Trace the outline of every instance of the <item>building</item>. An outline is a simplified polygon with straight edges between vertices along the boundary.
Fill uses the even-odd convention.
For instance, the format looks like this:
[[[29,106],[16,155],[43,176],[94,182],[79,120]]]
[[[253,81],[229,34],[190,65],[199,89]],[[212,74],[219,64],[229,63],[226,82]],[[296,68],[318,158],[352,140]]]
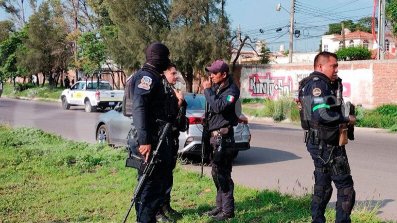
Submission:
[[[376,39],[376,34],[373,34],[361,31],[357,31],[351,32],[347,29],[345,29],[345,35],[334,34],[330,35],[326,35],[322,36],[322,50],[329,52],[335,52],[344,46],[347,47],[353,47],[362,46],[368,49],[372,52],[372,57],[376,59],[376,50],[378,46]],[[385,44],[386,58],[394,58],[396,55],[396,40],[389,32],[385,36]]]

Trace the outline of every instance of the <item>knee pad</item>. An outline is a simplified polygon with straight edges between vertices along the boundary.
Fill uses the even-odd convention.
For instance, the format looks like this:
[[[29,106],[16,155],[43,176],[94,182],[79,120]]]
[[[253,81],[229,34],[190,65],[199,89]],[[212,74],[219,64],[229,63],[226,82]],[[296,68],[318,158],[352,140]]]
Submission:
[[[331,171],[334,176],[350,174],[351,173],[349,164],[347,158],[344,156],[337,156],[339,157],[335,157],[330,164],[331,166]]]
[[[330,199],[332,194],[333,189],[331,185],[327,186],[322,186],[314,185],[313,202],[320,204],[326,205]]]
[[[350,214],[354,206],[355,202],[355,191],[353,187],[348,187],[346,188],[338,189],[338,201],[340,198],[340,202],[337,202],[342,206],[342,210],[347,213]]]

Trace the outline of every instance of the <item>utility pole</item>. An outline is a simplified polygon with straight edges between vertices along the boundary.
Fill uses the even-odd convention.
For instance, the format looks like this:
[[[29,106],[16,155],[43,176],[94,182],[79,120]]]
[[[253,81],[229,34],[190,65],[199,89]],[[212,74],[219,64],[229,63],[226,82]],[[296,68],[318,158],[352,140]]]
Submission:
[[[290,17],[290,30],[289,47],[289,63],[292,63],[293,51],[293,45],[294,27],[294,22],[295,4],[295,0],[291,0]]]
[[[342,48],[346,48],[345,39],[345,29],[343,21],[341,24],[341,28],[342,42]]]
[[[378,35],[377,40],[378,44],[377,57],[379,60],[383,60],[385,55],[385,49],[386,51],[385,44],[385,0],[379,0],[378,5]]]

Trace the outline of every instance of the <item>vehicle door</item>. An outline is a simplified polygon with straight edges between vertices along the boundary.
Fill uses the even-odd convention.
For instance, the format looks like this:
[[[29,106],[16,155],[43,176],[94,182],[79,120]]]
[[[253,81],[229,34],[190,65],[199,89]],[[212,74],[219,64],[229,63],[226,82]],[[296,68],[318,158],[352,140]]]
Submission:
[[[84,96],[85,83],[83,82],[77,82],[76,84],[72,86],[70,91],[69,92],[70,96],[70,100],[71,104],[79,104],[79,105],[83,104]]]
[[[133,121],[132,117],[128,117],[124,116],[121,110],[121,107],[116,107],[116,109],[110,112],[114,113],[114,115],[112,115],[111,120],[109,123],[109,131],[114,142],[114,144],[122,145],[126,145],[128,133],[131,128],[131,125]]]

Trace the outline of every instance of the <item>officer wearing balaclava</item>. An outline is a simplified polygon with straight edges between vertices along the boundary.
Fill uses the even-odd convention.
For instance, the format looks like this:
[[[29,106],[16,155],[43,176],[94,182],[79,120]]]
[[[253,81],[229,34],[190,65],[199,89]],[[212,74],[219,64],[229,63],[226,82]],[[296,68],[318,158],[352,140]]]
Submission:
[[[137,146],[135,146],[136,153],[142,155],[145,160],[148,160],[149,155],[152,153],[158,142],[158,134],[163,128],[162,124],[155,120],[165,120],[167,116],[165,106],[167,100],[162,79],[162,74],[167,68],[170,63],[169,56],[169,49],[162,43],[156,42],[149,45],[145,51],[146,61],[142,68],[134,75],[132,82],[132,112],[133,122],[137,132],[136,136]],[[159,158],[161,162],[157,163],[152,173],[144,185],[141,195],[137,197],[136,210],[137,222],[144,223],[149,223],[156,222],[155,216],[160,207],[164,195],[165,181],[166,171],[169,167],[172,157],[171,153],[167,148],[167,140],[164,140],[159,150]],[[141,177],[142,172],[138,170],[138,177]]]

